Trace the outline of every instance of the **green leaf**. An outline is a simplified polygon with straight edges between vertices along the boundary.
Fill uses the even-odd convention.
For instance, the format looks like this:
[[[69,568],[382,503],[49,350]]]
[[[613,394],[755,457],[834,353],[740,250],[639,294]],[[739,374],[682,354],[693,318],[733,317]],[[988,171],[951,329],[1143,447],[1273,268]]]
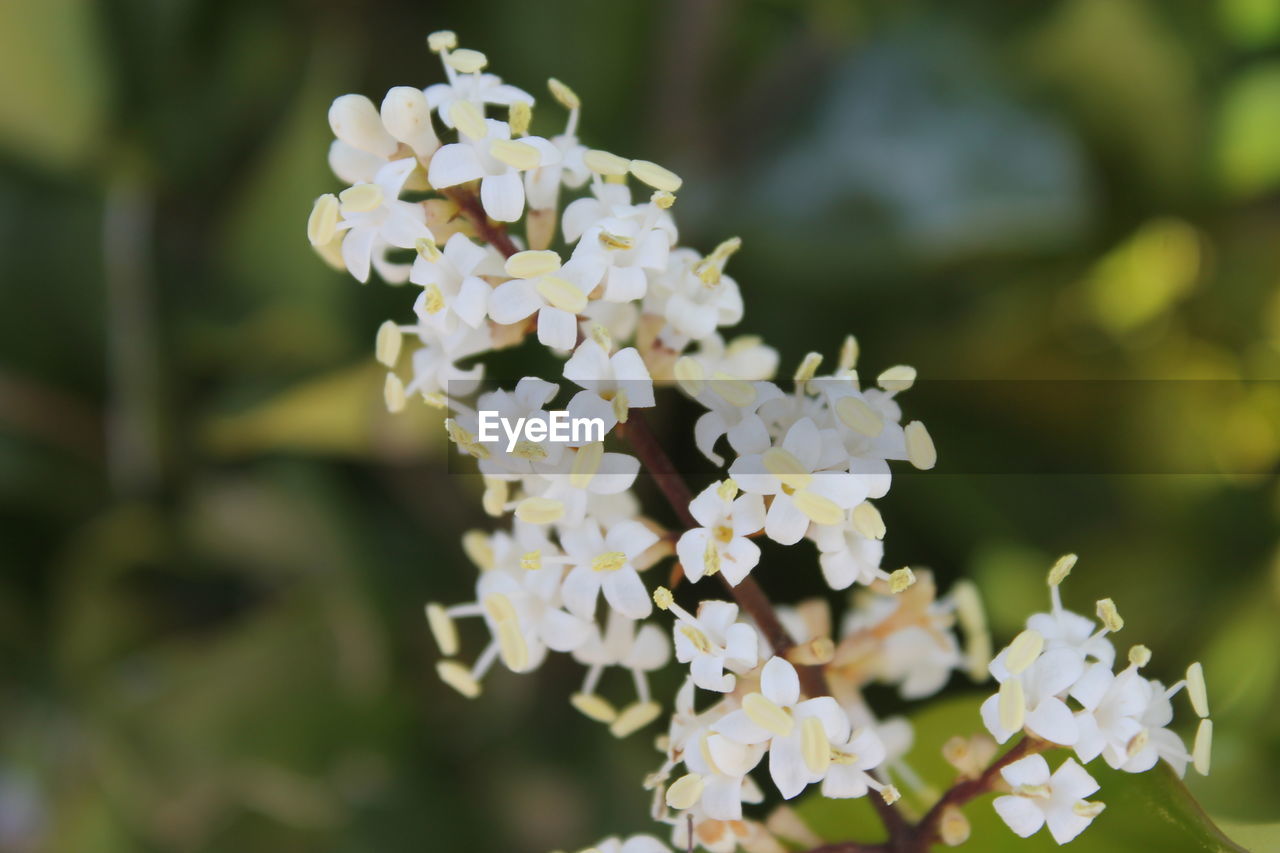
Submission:
[[[1086,767],[1102,788],[1092,799],[1106,803],[1107,808],[1080,837],[1088,842],[1081,847],[1093,853],[1128,853],[1143,849],[1163,851],[1211,851],[1215,853],[1239,853],[1246,849],[1229,839],[1210,819],[1185,786],[1165,764],[1148,773],[1134,774],[1113,770],[1097,759]],[[970,695],[937,701],[912,717],[916,740],[905,761],[933,793],[922,796],[899,778],[895,780],[904,795],[899,807],[909,819],[916,819],[953,781],[954,773],[941,756],[941,746],[953,735],[967,736],[981,729],[978,710],[982,697]],[[828,800],[814,794],[805,798],[796,809],[817,835],[827,841],[881,841],[885,834],[865,800],[846,801]],[[962,808],[972,827],[969,847],[989,853],[1030,853],[1059,849],[1045,829],[1028,840],[1017,837],[1005,826],[991,806],[992,795],[981,796]],[[1055,768],[1070,755],[1064,749],[1045,753],[1050,765]],[[1256,827],[1257,831],[1266,833],[1271,827]]]

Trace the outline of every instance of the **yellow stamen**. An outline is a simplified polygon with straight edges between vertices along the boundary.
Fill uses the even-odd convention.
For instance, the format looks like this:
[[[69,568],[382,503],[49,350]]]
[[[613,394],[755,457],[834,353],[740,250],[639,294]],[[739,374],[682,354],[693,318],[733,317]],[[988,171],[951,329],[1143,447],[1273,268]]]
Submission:
[[[737,496],[739,492],[739,488],[737,483],[730,478],[723,481],[718,485],[716,493],[719,498],[724,501],[729,502],[733,501]]]
[[[387,367],[394,367],[399,357],[402,341],[402,335],[398,326],[395,322],[388,320],[379,327],[376,338],[375,347],[376,359]]]
[[[1151,650],[1144,645],[1138,644],[1131,647],[1128,654],[1128,659],[1131,664],[1139,668],[1146,666],[1150,662],[1152,655]]]
[[[660,191],[675,193],[679,190],[682,184],[682,179],[673,172],[655,163],[641,160],[632,160],[629,164],[629,170],[632,175],[644,183]]]
[[[612,572],[621,569],[627,562],[627,557],[624,552],[616,551],[610,551],[598,555],[591,560],[591,569],[596,572]]]
[[[779,706],[760,693],[750,693],[742,699],[742,708],[750,720],[774,735],[780,737],[786,737],[790,735],[794,727],[794,719],[787,710]]]
[[[487,571],[493,568],[495,560],[488,533],[480,530],[470,530],[463,534],[461,542],[464,552],[476,567],[482,571]]]
[[[816,775],[824,775],[831,763],[831,747],[823,726],[820,720],[815,717],[807,717],[803,722],[801,728],[801,737],[802,755],[807,768]]]
[[[1079,816],[1090,820],[1096,817],[1103,812],[1106,807],[1104,802],[1097,801],[1081,801],[1074,804],[1072,808],[1074,813]]]
[[[547,250],[529,250],[517,252],[505,261],[505,269],[508,274],[516,278],[529,279],[549,274],[559,269],[562,263],[561,258],[555,251]]]
[[[709,652],[712,648],[709,640],[705,634],[692,625],[680,624],[677,629],[692,643],[696,650],[704,654]]]
[[[581,104],[579,96],[567,85],[555,78],[548,78],[548,89],[556,100],[567,109],[571,110],[580,108]]]
[[[439,287],[435,284],[430,284],[424,290],[424,295],[423,306],[427,313],[431,315],[435,315],[445,308],[445,301],[442,293]]]
[[[1109,632],[1116,632],[1122,629],[1124,625],[1124,621],[1120,616],[1114,603],[1110,598],[1098,600],[1096,613],[1099,619]]]
[[[523,136],[527,134],[531,122],[532,112],[530,104],[525,101],[514,101],[509,108],[508,121],[512,135]]]
[[[870,503],[865,501],[854,508],[852,515],[852,523],[855,530],[864,538],[880,540],[886,535],[886,526],[881,515],[876,507]]]
[[[541,497],[531,497],[523,500],[516,506],[515,513],[517,519],[528,523],[541,525],[553,523],[563,517],[565,508],[562,502],[553,499]]]
[[[1010,645],[1006,657],[1006,667],[1009,672],[1016,675],[1022,673],[1038,659],[1044,648],[1045,642],[1043,635],[1033,630],[1025,630],[1016,636]]]
[[[481,111],[473,104],[467,101],[459,100],[450,105],[449,112],[450,119],[463,135],[476,139],[482,139],[487,135],[488,126]]]
[[[551,306],[572,314],[578,314],[586,307],[588,300],[586,294],[566,280],[556,276],[546,275],[537,280],[536,290]]]
[[[676,781],[666,790],[665,799],[667,805],[674,809],[681,810],[692,808],[700,799],[705,785],[702,776],[696,773],[689,773]]]
[[[382,189],[377,184],[361,183],[350,187],[342,191],[339,195],[342,213],[353,213],[368,212],[377,208],[383,203],[384,197]]]
[[[490,155],[507,166],[522,171],[533,169],[539,165],[541,156],[537,148],[519,140],[511,140],[497,139],[490,142],[489,149]]]
[[[1049,785],[1045,784],[1037,784],[1035,785],[1018,785],[1013,788],[1013,793],[1017,795],[1034,799],[1048,800],[1052,798],[1052,791]]]
[[[912,465],[920,470],[927,470],[932,468],[936,465],[937,453],[932,439],[924,425],[919,421],[912,421],[906,425],[904,431],[908,458]]]
[[[456,34],[452,31],[442,30],[430,34],[427,38],[427,43],[431,52],[436,53],[456,48],[457,44],[457,39]]]
[[[459,647],[459,641],[455,623],[442,606],[436,603],[428,603],[424,609],[425,615],[432,635],[442,655],[448,657],[457,654]]]
[[[513,619],[499,623],[497,630],[497,638],[499,642],[500,655],[505,665],[514,672],[522,672],[528,668],[530,658],[528,646],[517,622]]]
[[[624,390],[618,390],[611,401],[611,407],[615,418],[620,423],[626,423],[629,418],[629,399]]]
[[[998,694],[998,701],[999,721],[1002,728],[1009,732],[1016,732],[1022,729],[1025,718],[1025,694],[1020,680],[1012,677],[1001,684]]]
[[[442,253],[433,238],[429,236],[424,236],[416,239],[414,246],[417,253],[425,260],[433,263],[437,261],[442,257]]]
[[[1057,560],[1051,568],[1048,577],[1048,584],[1051,586],[1059,586],[1066,578],[1070,573],[1078,559],[1076,554],[1071,553],[1064,555]]]
[[[332,194],[325,194],[317,198],[308,220],[307,229],[308,239],[312,245],[318,247],[326,245],[331,242],[335,234],[340,210],[340,205],[337,198]]]
[[[696,396],[701,393],[705,375],[700,363],[690,356],[683,356],[675,362],[673,370],[674,377],[681,388],[691,396]]]
[[[660,586],[653,592],[653,598],[654,602],[659,609],[665,611],[675,602],[672,593],[668,588]]]
[[[586,152],[583,158],[584,164],[591,171],[604,176],[625,176],[628,172],[631,161],[609,152],[597,149],[593,149]]]
[[[1187,668],[1186,677],[1188,695],[1196,714],[1202,718],[1208,717],[1210,712],[1202,665],[1198,662],[1194,662]]]
[[[810,352],[804,358],[794,374],[793,378],[797,385],[802,385],[812,379],[821,365],[823,357],[820,353]]]
[[[617,718],[618,714],[611,704],[601,697],[595,694],[575,693],[570,698],[571,705],[590,719],[607,725],[613,723]]]
[[[851,371],[856,367],[859,354],[859,346],[857,340],[853,335],[848,335],[844,341],[840,353],[838,361],[838,367],[841,373]]]
[[[796,490],[808,488],[812,484],[813,476],[795,456],[783,448],[774,447],[765,452],[762,457],[763,466],[780,481],[784,487]]]
[[[384,385],[384,402],[389,412],[396,413],[403,411],[406,405],[406,392],[402,381],[393,373],[388,373]]]
[[[483,69],[487,64],[487,58],[482,52],[470,49],[462,48],[448,53],[444,58],[444,62],[459,73],[475,73]]]
[[[913,571],[908,567],[904,567],[891,573],[888,582],[891,593],[899,594],[905,591],[915,584],[916,578]]]
[[[481,692],[481,686],[471,675],[467,668],[455,661],[443,660],[436,663],[437,673],[441,680],[466,698],[473,699],[478,697]]]
[[[717,547],[714,539],[709,539],[705,548],[703,557],[704,565],[704,574],[710,576],[719,573],[721,569],[721,556]]]
[[[601,244],[608,249],[623,250],[629,250],[635,247],[635,243],[633,239],[624,235],[617,235],[602,229],[598,235],[598,239]]]
[[[719,396],[735,407],[742,408],[749,406],[755,401],[757,394],[755,387],[750,383],[733,377],[725,373],[717,371],[713,376],[714,384],[711,389]]]
[[[814,523],[821,525],[833,525],[841,523],[844,518],[844,511],[832,500],[807,490],[798,490],[792,497],[796,507]]]
[[[523,553],[520,559],[520,564],[523,569],[533,571],[542,569],[542,557],[540,548]]]
[[[1211,757],[1213,726],[1212,721],[1208,719],[1202,719],[1196,733],[1193,750],[1193,764],[1196,770],[1200,775],[1205,776],[1209,774],[1211,766]]]
[[[603,442],[597,442],[582,446],[574,456],[569,477],[570,486],[577,489],[584,489],[588,487],[592,479],[600,467],[604,452]]]
[[[665,210],[670,209],[674,204],[676,200],[676,196],[672,192],[656,191],[651,195],[651,201],[659,208]]]
[[[547,450],[537,443],[526,440],[521,440],[514,445],[511,452],[513,456],[530,461],[541,461],[546,459],[549,455]]]
[[[866,402],[856,397],[842,397],[836,402],[835,411],[841,422],[858,432],[869,437],[874,437],[880,434],[884,425],[883,418]]]
[[[509,498],[509,486],[507,482],[495,479],[486,479],[485,484],[485,490],[482,497],[482,507],[487,515],[494,517],[502,517],[505,513],[505,508]]]
[[[610,726],[610,733],[617,738],[627,737],[654,721],[661,714],[662,708],[657,702],[649,701],[635,703],[624,709]]]
[[[904,391],[910,388],[916,379],[918,373],[914,367],[899,365],[887,369],[878,376],[877,383],[882,389],[892,392]]]

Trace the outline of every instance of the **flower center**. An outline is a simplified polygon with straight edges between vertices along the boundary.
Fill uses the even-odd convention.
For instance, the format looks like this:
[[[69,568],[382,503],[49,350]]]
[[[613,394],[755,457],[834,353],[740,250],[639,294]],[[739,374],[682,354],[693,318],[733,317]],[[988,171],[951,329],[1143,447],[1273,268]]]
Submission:
[[[611,572],[619,570],[622,566],[626,564],[627,559],[625,553],[618,551],[604,552],[592,559],[591,566],[594,572]]]

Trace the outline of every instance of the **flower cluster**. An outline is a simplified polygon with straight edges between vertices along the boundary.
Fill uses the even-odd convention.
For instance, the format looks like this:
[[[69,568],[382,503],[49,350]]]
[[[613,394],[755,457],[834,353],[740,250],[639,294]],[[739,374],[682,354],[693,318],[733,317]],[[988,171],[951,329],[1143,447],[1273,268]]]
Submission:
[[[578,138],[582,101],[565,83],[547,81],[552,100],[567,117],[558,135],[533,135],[535,97],[487,72],[487,58],[440,31],[427,40],[444,65],[445,83],[390,89],[379,106],[359,95],[343,95],[330,108],[331,167],[348,188],[317,199],[307,226],[310,242],[327,261],[365,283],[373,269],[386,283],[417,286],[409,321],[387,320],[376,335],[376,358],[388,368],[384,399],[392,412],[417,400],[438,410],[457,453],[473,458],[484,482],[481,504],[496,526],[464,535],[462,547],[478,569],[473,602],[426,605],[426,617],[443,657],[436,669],[444,682],[473,699],[496,663],[515,673],[533,672],[554,651],[583,666],[583,680],[570,704],[621,738],[659,721],[665,708],[651,693],[648,675],[676,658],[686,675],[657,740],[663,763],[645,782],[677,848],[779,850],[773,832],[742,809],[765,798],[764,779],[786,800],[812,787],[828,798],[878,796],[891,809],[901,784],[919,785],[903,758],[912,740],[908,723],[878,716],[864,698],[864,687],[883,682],[911,701],[939,692],[957,670],[984,680],[990,646],[977,593],[965,582],[940,598],[929,572],[883,568],[886,526],[875,504],[891,489],[890,461],[931,469],[937,454],[923,423],[903,420],[898,398],[917,378],[912,367],[892,366],[864,384],[857,369],[858,345],[850,336],[826,373],[820,353],[805,356],[786,387],[776,381],[779,354],[758,338],[724,336],[744,315],[742,293],[725,269],[741,242],[731,238],[705,254],[681,245],[671,211],[682,179],[657,163],[586,147]],[[1167,691],[1135,675],[1138,665],[1112,676],[1110,643],[1056,603],[1054,609],[990,664],[1002,690],[982,714],[1002,742],[1017,730],[1135,770],[1161,757],[1186,761],[1168,740]],[[851,590],[850,606],[837,623],[824,600],[774,608],[757,583],[764,539],[785,547],[807,540],[815,567],[831,590]],[[722,472],[695,496],[671,467],[642,414],[656,405],[655,385],[670,384],[700,407],[691,443]],[[1060,799],[1074,809],[1086,791],[1079,772],[1013,765],[1014,794],[997,806],[1018,832],[1033,824],[1025,797],[1061,836]],[[561,397],[569,415],[601,423],[604,435],[560,441],[486,441],[482,412],[546,428]],[[555,379],[525,376],[509,388],[482,391],[482,354],[535,341],[559,361]],[[679,524],[674,527],[647,515],[633,489],[642,467],[657,475]],[[690,607],[644,574],[675,555]],[[458,619],[482,621],[488,641],[470,663],[462,662]],[[602,841],[595,850],[646,853],[666,848],[650,835]],[[714,583],[734,601],[702,594]],[[1202,683],[1188,678],[1192,698],[1203,697]],[[610,668],[630,677],[606,680]]]
[[[1062,557],[1048,573],[1051,611],[1030,616],[1023,631],[989,663],[989,670],[1000,690],[983,703],[981,711],[986,728],[1002,744],[1021,731],[1047,745],[1069,747],[1084,765],[1100,757],[1112,768],[1134,773],[1150,770],[1162,759],[1182,777],[1189,762],[1203,775],[1209,772],[1212,729],[1202,668],[1198,662],[1187,668],[1185,678],[1169,687],[1140,673],[1152,658],[1150,650],[1138,644],[1129,649],[1127,667],[1114,672],[1116,650],[1109,636],[1125,625],[1111,599],[1097,601],[1097,622],[1062,607],[1060,587],[1077,560],[1074,554]],[[1054,839],[1062,844],[1077,836],[1102,809],[1104,804],[1082,799],[1098,790],[1098,785],[1075,759],[1068,758],[1051,777],[1045,758],[1037,754],[1012,763],[1000,771],[1014,791],[994,801],[997,812],[1018,835],[1029,836],[1047,824]],[[1171,699],[1184,688],[1200,722],[1190,754],[1179,736],[1168,728],[1173,718]]]

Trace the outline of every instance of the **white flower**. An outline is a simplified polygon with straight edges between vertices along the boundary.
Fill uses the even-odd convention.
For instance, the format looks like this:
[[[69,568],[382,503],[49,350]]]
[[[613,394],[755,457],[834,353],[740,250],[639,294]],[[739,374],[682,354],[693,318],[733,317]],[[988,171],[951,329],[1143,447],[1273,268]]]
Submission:
[[[858,728],[847,741],[831,745],[831,765],[822,784],[822,795],[829,798],[854,798],[864,796],[870,788],[881,792],[885,786],[871,775],[870,771],[880,766],[886,760],[886,747],[872,728]]]
[[[775,349],[763,343],[758,336],[742,335],[726,343],[717,332],[698,340],[698,349],[687,355],[700,366],[703,376],[724,375],[747,381],[760,381],[773,379],[778,366],[779,356]]]
[[[1095,632],[1095,623],[1087,617],[1065,609],[1061,603],[1060,580],[1056,583],[1050,580],[1051,612],[1034,614],[1027,619],[1026,628],[1037,631],[1044,639],[1046,649],[1065,648],[1073,650],[1083,659],[1091,659],[1104,663],[1110,668],[1115,658],[1115,647],[1106,636],[1106,628]]]
[[[569,403],[570,414],[577,417],[600,417],[606,419],[606,428],[612,428],[609,415],[615,421],[626,421],[629,409],[655,406],[653,382],[641,356],[634,346],[622,349],[610,355],[596,340],[588,339],[581,343],[564,365],[563,376],[584,389]]]
[[[574,651],[587,641],[592,627],[589,621],[560,609],[560,569],[550,567],[533,571],[517,567],[514,571],[493,570],[482,573],[477,583],[477,599],[483,606],[485,620],[499,646],[504,663],[513,671],[525,672],[537,667],[545,656],[547,648],[561,652]]]
[[[1041,755],[1031,755],[1001,769],[1001,774],[1013,789],[1014,794],[998,797],[994,802],[995,810],[1009,827],[1020,837],[1030,837],[1046,824],[1055,842],[1065,844],[1080,834],[1103,809],[1103,804],[1082,799],[1098,790],[1098,784],[1074,759],[1068,758],[1051,776],[1047,761]]]
[[[1173,716],[1170,694],[1160,682],[1145,679],[1134,665],[1114,675],[1107,664],[1094,663],[1072,689],[1071,694],[1084,708],[1076,716],[1081,736],[1074,749],[1082,761],[1087,762],[1101,755],[1109,766],[1129,772],[1146,772],[1162,758],[1182,777],[1191,758],[1179,736],[1167,728]]]
[[[399,201],[399,195],[410,174],[417,166],[416,158],[408,158],[390,162],[379,169],[371,183],[357,184],[340,194],[342,218],[336,230],[348,232],[342,242],[342,256],[347,268],[358,281],[367,282],[371,260],[378,268],[379,274],[389,282],[403,282],[408,274],[408,267],[388,263],[384,258],[387,247],[414,248],[418,239],[432,236],[425,223],[425,213],[420,205]]]
[[[769,743],[769,773],[783,798],[790,799],[797,795],[809,784],[821,781],[831,767],[831,742],[844,743],[849,739],[850,725],[848,718],[834,698],[826,696],[800,701],[799,682],[795,668],[783,658],[773,657],[763,667],[759,691],[744,696],[741,709],[732,712],[715,724],[714,730],[735,742],[746,745]]]
[[[436,250],[434,261],[421,254],[414,262],[409,277],[410,281],[423,287],[423,292],[415,302],[414,309],[422,323],[433,326],[443,332],[454,331],[458,321],[476,329],[484,322],[491,287],[480,275],[501,275],[502,267],[497,255],[491,247],[480,247],[459,232],[448,238],[443,250]]]
[[[530,207],[535,210],[552,211],[557,207],[561,185],[574,189],[582,187],[591,175],[583,160],[587,150],[578,140],[577,133],[580,111],[576,96],[570,93],[569,112],[564,132],[551,138],[551,143],[559,150],[561,157],[557,163],[537,168],[525,173],[526,190]],[[568,88],[560,88],[558,94],[564,94]]]
[[[740,457],[730,468],[730,474],[743,490],[750,493],[772,496],[765,523],[766,536],[784,545],[794,544],[803,537],[811,522],[823,525],[842,525],[847,511],[867,498],[866,486],[862,479],[849,473],[822,469],[825,436],[811,419],[805,417],[789,428],[780,446],[772,447],[763,453]]]
[[[647,292],[648,282],[646,271],[661,272],[666,268],[670,249],[675,240],[674,229],[662,228],[663,223],[670,222],[653,202],[632,209],[639,212],[624,216],[610,216],[595,222],[584,231],[574,251],[574,257],[591,258],[600,264],[604,284],[603,299],[613,302],[626,302],[642,299]]]
[[[833,590],[843,590],[855,583],[869,585],[878,579],[887,580],[890,574],[880,568],[884,552],[883,540],[865,537],[860,531],[851,513],[843,524],[816,526],[809,532],[809,537],[819,549],[819,562],[826,582]]]
[[[701,526],[684,532],[676,544],[677,552],[687,577],[695,583],[704,576],[721,572],[731,585],[737,586],[760,561],[760,548],[748,536],[758,532],[764,525],[766,515],[761,495],[748,494],[738,495],[737,484],[730,480],[710,485],[689,503],[689,511]]]
[[[512,85],[503,83],[498,76],[488,73],[456,73],[446,60],[444,68],[449,82],[433,84],[425,89],[424,93],[431,108],[436,110],[445,127],[455,127],[451,113],[454,104],[460,102],[470,103],[482,111],[485,106],[490,104],[508,107],[519,101],[533,106],[534,100],[532,95]]]
[[[642,222],[651,215],[655,217],[648,228],[658,228],[668,235],[667,246],[674,245],[677,238],[676,225],[667,211],[652,212],[656,207],[650,202],[637,205],[632,204],[630,188],[625,184],[616,184],[597,181],[592,186],[592,195],[578,199],[567,205],[562,214],[562,228],[565,240],[569,244],[577,242],[588,229],[604,220],[615,219]]]
[[[684,751],[684,764],[696,777],[700,792],[698,803],[706,816],[714,820],[729,821],[741,820],[745,778],[748,773],[757,766],[766,751],[763,744],[743,745],[713,731],[709,727],[696,735],[694,742]]]
[[[822,393],[826,400],[849,458],[848,471],[867,477],[870,498],[884,497],[892,483],[888,460],[907,460],[905,431],[900,423],[901,409],[894,399],[893,393],[874,388],[859,390],[856,379],[846,376],[816,378],[810,382],[810,391]]]
[[[590,262],[573,260],[561,265],[554,252],[521,252],[507,260],[507,270],[516,277],[496,287],[489,297],[489,315],[497,324],[508,325],[520,322],[537,313],[537,337],[542,344],[563,351],[573,348],[577,335],[576,315],[586,307],[593,277],[598,281],[598,273]],[[540,256],[537,264],[528,264],[526,259],[535,254]]]
[[[738,606],[728,602],[711,600],[700,603],[696,617],[670,600],[668,592],[659,603],[676,615],[678,622],[672,627],[677,660],[691,665],[691,677],[694,684],[710,692],[729,693],[735,688],[736,678],[724,671],[744,673],[754,669],[758,661],[760,640],[755,628],[745,623],[737,622]]]
[[[1045,650],[1037,656],[1024,653],[1025,648],[1033,647],[1039,636],[1032,631],[1026,631],[990,663],[989,670],[1002,688],[982,704],[981,712],[985,725],[998,742],[1003,743],[1023,728],[1042,739],[1065,746],[1074,746],[1079,736],[1076,720],[1063,698],[1084,672],[1084,664],[1078,653],[1071,649],[1059,648]],[[1043,649],[1043,639],[1039,637],[1039,645]],[[1017,671],[1010,671],[1011,662]]]
[[[488,118],[472,128],[460,128],[461,141],[443,146],[431,157],[428,173],[429,183],[438,190],[480,179],[480,196],[485,212],[496,221],[511,222],[519,220],[525,209],[525,186],[520,173],[560,161],[560,151],[545,138],[528,136],[512,141],[509,124]],[[482,131],[473,137],[471,131]]]
[[[736,281],[720,272],[724,260],[714,263],[715,254],[704,259],[690,249],[672,250],[667,268],[654,282],[656,287],[648,291],[655,296],[646,302],[646,310],[663,315],[675,334],[663,336],[669,345],[681,349],[688,340],[700,340],[714,333],[718,327],[736,325],[743,317],[743,303]]]
[[[605,534],[594,520],[589,520],[580,526],[562,533],[561,542],[573,565],[563,584],[563,597],[569,611],[586,619],[594,618],[598,593],[602,592],[609,606],[631,619],[642,619],[652,612],[652,603],[633,564],[636,558],[658,540],[658,536],[640,522],[627,521],[612,525]]]
[[[510,440],[501,430],[497,430],[497,441],[482,442],[488,451],[488,457],[480,459],[479,466],[481,473],[491,476],[518,475],[523,476],[554,467],[561,461],[566,445],[555,441],[531,442],[526,440],[518,441],[512,450],[508,451]],[[518,423],[522,418],[526,423],[543,422],[550,428],[551,416],[545,407],[558,391],[558,385],[536,377],[523,377],[512,391],[501,390],[482,395],[477,402],[478,409],[494,412],[508,423]]]
[[[617,667],[628,670],[636,687],[637,701],[623,713],[631,719],[616,716],[609,718],[598,717],[601,721],[616,724],[622,719],[626,728],[614,733],[622,736],[655,719],[661,709],[651,699],[647,673],[660,669],[670,661],[670,645],[659,626],[650,623],[640,624],[615,610],[610,610],[603,633],[593,625],[586,641],[573,651],[574,658],[588,667],[580,693],[575,697],[575,704],[581,709],[591,710],[592,706],[607,707],[594,693],[605,667]],[[588,696],[590,704],[583,702]]]
[[[756,411],[764,404],[783,395],[781,390],[771,382],[741,380],[724,373],[705,374],[701,363],[690,357],[683,357],[676,363],[675,374],[682,388],[709,410],[696,421],[694,432],[695,444],[704,455],[719,467],[725,461],[713,450],[720,437],[727,435],[730,446],[739,454],[759,453],[768,447],[770,440],[768,429]]]
[[[631,488],[641,467],[637,458],[620,453],[604,452],[602,442],[595,442],[576,449],[567,448],[553,465],[550,458],[540,467],[542,476],[548,484],[540,497],[545,501],[556,501],[562,506],[562,518],[558,521],[563,525],[576,526],[592,512],[596,496],[617,494]]]
[[[368,98],[361,95],[349,94],[336,98],[329,109],[328,117],[331,128],[336,138],[330,147],[329,156],[330,167],[338,178],[350,184],[373,182],[375,175],[398,150],[398,142],[388,133],[377,108]]]
[[[483,363],[465,369],[457,366],[458,361],[491,348],[491,339],[486,328],[474,329],[462,326],[455,332],[442,336],[425,333],[420,334],[423,346],[414,351],[411,359],[413,374],[411,380],[403,389],[403,395],[421,394],[424,398],[432,399],[440,395],[453,396],[466,396],[474,391],[483,375]]]

